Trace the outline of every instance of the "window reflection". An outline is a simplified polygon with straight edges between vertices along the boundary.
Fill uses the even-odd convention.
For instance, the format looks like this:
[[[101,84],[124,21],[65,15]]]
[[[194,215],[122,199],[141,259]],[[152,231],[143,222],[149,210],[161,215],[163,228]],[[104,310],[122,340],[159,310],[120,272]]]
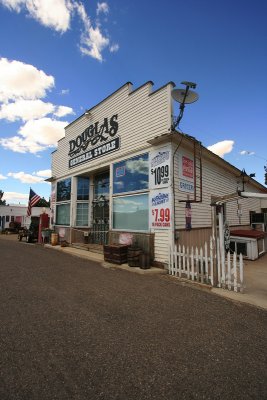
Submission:
[[[148,230],[148,197],[147,193],[142,195],[137,195],[118,197],[113,199],[113,229],[138,230]]]
[[[78,176],[77,183],[77,200],[88,200],[89,198],[89,178],[79,177]]]
[[[57,202],[70,200],[71,196],[71,178],[70,178],[57,182]]]
[[[148,161],[148,153],[140,155],[127,160],[122,161],[118,163],[114,164],[113,171],[113,193],[116,194],[126,192],[142,190],[148,189],[148,174],[149,170]]]

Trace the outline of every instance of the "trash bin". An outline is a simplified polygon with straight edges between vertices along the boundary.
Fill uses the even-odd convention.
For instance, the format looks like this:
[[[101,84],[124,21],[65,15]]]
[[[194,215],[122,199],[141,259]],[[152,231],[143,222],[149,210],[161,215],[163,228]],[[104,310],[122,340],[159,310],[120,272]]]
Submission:
[[[53,246],[58,245],[58,234],[56,233],[51,233],[51,245]]]
[[[140,268],[143,269],[150,269],[150,256],[148,254],[142,253],[141,252],[140,259]]]
[[[142,251],[140,248],[136,247],[129,247],[128,250],[127,258],[128,260],[128,265],[131,267],[139,267],[140,265],[140,257],[142,253]]]

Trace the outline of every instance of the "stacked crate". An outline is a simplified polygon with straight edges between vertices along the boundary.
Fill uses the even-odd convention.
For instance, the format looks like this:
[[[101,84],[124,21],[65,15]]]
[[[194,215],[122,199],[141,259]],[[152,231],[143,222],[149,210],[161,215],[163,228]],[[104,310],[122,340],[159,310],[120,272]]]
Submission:
[[[117,245],[113,244],[115,245],[104,245],[104,260],[110,262],[114,263],[119,264],[127,263],[127,253],[128,245]]]

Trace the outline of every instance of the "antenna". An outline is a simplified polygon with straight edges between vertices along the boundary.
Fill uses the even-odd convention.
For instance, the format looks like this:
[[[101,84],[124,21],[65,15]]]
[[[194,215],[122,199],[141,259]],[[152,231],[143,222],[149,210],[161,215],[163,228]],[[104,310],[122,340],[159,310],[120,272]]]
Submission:
[[[183,116],[185,105],[186,104],[190,104],[197,101],[199,97],[197,93],[191,90],[189,90],[190,88],[195,89],[197,85],[196,83],[185,81],[181,82],[182,85],[183,83],[186,87],[187,88],[183,89],[174,88],[171,93],[172,97],[175,101],[180,103],[180,111],[179,115],[174,122],[172,128],[174,129],[179,126],[179,124]]]

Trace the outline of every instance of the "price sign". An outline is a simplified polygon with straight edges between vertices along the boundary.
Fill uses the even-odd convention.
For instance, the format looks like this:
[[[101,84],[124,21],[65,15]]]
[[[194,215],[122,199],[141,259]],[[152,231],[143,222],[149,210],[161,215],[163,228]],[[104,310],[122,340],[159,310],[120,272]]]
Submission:
[[[170,176],[170,161],[171,153],[169,148],[165,147],[158,150],[150,153],[149,184],[150,189],[165,187],[169,186],[171,177]]]
[[[172,208],[171,195],[169,190],[163,190],[161,191],[155,191],[150,194],[150,227],[156,229],[171,229],[171,212]]]

